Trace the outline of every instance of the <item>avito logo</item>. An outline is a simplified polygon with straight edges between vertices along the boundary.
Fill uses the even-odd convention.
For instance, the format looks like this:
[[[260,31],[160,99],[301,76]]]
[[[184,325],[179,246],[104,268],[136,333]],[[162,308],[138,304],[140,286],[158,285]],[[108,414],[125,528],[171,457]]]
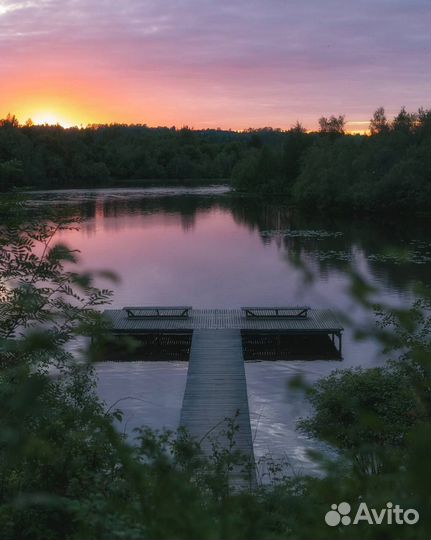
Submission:
[[[326,524],[333,527],[341,524],[346,526],[351,525],[356,525],[364,521],[370,525],[391,524],[403,525],[401,524],[414,525],[419,521],[419,514],[417,510],[413,509],[403,509],[397,504],[394,506],[392,502],[387,502],[385,507],[379,510],[373,508],[369,508],[365,502],[360,503],[354,517],[351,517],[351,505],[347,502],[331,505],[331,510],[326,513],[325,518]]]

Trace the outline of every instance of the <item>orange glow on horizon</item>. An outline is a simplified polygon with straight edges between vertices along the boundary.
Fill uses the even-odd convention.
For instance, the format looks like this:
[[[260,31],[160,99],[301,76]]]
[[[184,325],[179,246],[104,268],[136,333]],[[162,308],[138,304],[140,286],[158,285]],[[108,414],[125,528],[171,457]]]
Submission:
[[[239,121],[228,123],[215,115],[216,121],[202,123],[195,117],[187,118],[185,112],[183,117],[178,117],[178,110],[174,110],[167,106],[160,106],[169,101],[169,97],[161,102],[146,100],[145,112],[136,107],[131,109],[123,106],[130,103],[127,93],[113,84],[105,85],[103,80],[89,80],[80,84],[71,80],[47,77],[44,81],[41,77],[30,89],[17,84],[7,96],[8,110],[0,110],[0,119],[9,113],[14,114],[22,125],[29,119],[36,125],[59,125],[65,128],[116,124],[145,124],[150,127],[163,126],[180,128],[186,124],[192,129],[220,129],[246,133],[250,128],[257,129],[270,125],[269,121],[262,124],[251,122],[247,125],[238,125]],[[368,135],[368,121],[353,120],[346,123],[346,133]],[[294,125],[294,121],[281,125],[281,121],[273,125],[274,129],[288,130]],[[309,126],[317,123],[317,119],[311,122],[304,121],[303,126],[309,125],[307,132],[316,132],[318,128]],[[109,99],[111,91],[122,98],[118,100]]]
[[[52,96],[34,92],[34,96],[25,95],[17,95],[13,103],[9,105],[8,112],[15,114],[21,124],[24,124],[27,120],[31,120],[35,125],[60,125],[65,128],[77,126],[81,126],[93,123],[95,119],[89,113],[86,106],[81,103],[79,99],[70,99],[66,96],[58,97],[59,94]]]
[[[29,119],[35,124],[41,125],[46,124],[54,125],[58,124],[64,127],[85,126],[91,124],[99,124],[119,122],[129,123],[140,121],[133,118],[129,111],[125,111],[123,100],[127,102],[127,92],[123,92],[113,84],[108,84],[105,80],[85,75],[82,80],[60,71],[54,75],[47,73],[41,76],[28,72],[26,85],[17,78],[5,88],[0,80],[0,94],[2,94],[2,105],[7,104],[7,111],[1,107],[0,118],[9,113],[14,114],[22,125]],[[121,99],[113,99],[112,93],[116,96],[121,96]]]
[[[37,111],[34,115],[30,115],[29,118],[35,125],[59,125],[65,128],[68,128],[78,124],[74,122],[72,122],[55,112],[49,111]]]
[[[144,124],[150,127],[155,127],[159,126],[170,127],[175,124],[178,130],[184,125],[181,123],[170,122],[160,123],[154,123],[131,118],[125,115],[124,118],[116,116],[110,118],[100,113],[91,115],[82,107],[70,104],[50,105],[49,100],[45,100],[39,104],[19,106],[7,111],[0,111],[0,118],[5,117],[9,113],[13,114],[17,117],[21,126],[31,119],[32,125],[59,125],[65,129],[75,127],[83,127],[114,124],[122,124],[129,125]],[[229,130],[239,133],[245,133],[251,129],[259,130],[268,125],[243,128],[239,128],[217,125],[195,126],[188,124],[189,128],[198,130],[203,129],[218,129]],[[351,129],[347,126],[344,133],[351,135],[369,135],[369,129]],[[293,126],[286,126],[282,128],[278,128],[282,132],[286,132]],[[316,133],[318,128],[306,129],[306,133]]]
[[[346,130],[346,133],[350,135],[368,135],[370,134],[369,130]]]
[[[0,119],[10,113],[15,115],[22,125],[30,118],[34,124],[60,125],[66,128],[92,125],[121,124],[145,124],[151,127],[162,126],[179,128],[187,124],[193,129],[220,129],[242,132],[252,128],[258,129],[272,124],[273,128],[290,129],[297,119],[310,131],[316,131],[318,114],[313,118],[308,111],[304,116],[293,113],[291,120],[285,112],[272,111],[264,121],[243,111],[242,116],[237,118],[228,117],[222,112],[230,106],[230,101],[223,102],[205,118],[198,109],[190,105],[189,93],[183,91],[180,96],[171,93],[172,87],[157,81],[153,83],[154,91],[147,88],[142,93],[137,93],[131,85],[121,80],[109,80],[98,74],[86,73],[79,77],[59,70],[56,74],[45,73],[36,77],[36,73],[28,71],[26,85],[17,78],[5,87],[0,80],[0,91],[3,95],[2,105],[7,104],[7,109],[0,110]],[[346,127],[346,132],[351,133],[355,132],[364,133],[368,127],[368,121],[353,120]],[[179,108],[177,99],[185,106]]]

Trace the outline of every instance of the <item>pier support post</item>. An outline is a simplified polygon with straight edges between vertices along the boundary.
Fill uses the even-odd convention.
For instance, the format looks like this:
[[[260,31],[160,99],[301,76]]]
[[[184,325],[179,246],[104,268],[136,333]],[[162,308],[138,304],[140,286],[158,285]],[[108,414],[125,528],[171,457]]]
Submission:
[[[341,331],[338,335],[339,341],[339,353],[341,359],[342,357],[342,334]]]

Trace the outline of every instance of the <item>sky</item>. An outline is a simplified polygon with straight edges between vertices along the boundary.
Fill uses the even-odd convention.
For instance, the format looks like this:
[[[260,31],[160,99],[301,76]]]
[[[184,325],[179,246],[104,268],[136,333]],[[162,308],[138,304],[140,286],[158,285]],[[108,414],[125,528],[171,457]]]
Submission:
[[[389,117],[395,115],[403,105],[409,110],[431,106],[431,3],[427,0],[24,0],[0,0],[0,117],[13,112],[22,123],[30,118],[36,123],[59,123],[65,126],[113,122],[200,128],[242,129],[269,126],[287,129],[298,120],[308,129],[316,129],[318,117],[345,113],[349,131],[363,131],[376,107],[384,106]]]

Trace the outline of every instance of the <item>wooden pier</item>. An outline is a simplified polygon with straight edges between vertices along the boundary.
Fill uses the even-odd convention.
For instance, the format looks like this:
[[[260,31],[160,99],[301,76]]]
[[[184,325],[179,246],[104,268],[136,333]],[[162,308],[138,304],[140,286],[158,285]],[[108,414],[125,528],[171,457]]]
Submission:
[[[283,308],[268,308],[264,307],[254,308],[228,309],[195,309],[180,306],[176,308],[145,307],[125,308],[117,310],[106,310],[104,314],[109,322],[111,333],[119,335],[136,335],[161,332],[166,334],[183,333],[191,333],[196,330],[235,329],[239,330],[243,333],[256,334],[313,335],[328,335],[334,343],[338,338],[338,351],[341,357],[342,334],[343,329],[334,313],[327,309],[312,309],[307,307]]]
[[[342,335],[343,329],[338,320],[331,310],[323,309],[312,309],[306,306],[290,307],[247,307],[239,309],[201,309],[195,310],[190,307],[178,306],[180,307],[127,307],[120,310],[108,310],[104,312],[110,326],[111,333],[118,336],[153,336],[155,341],[157,335],[168,336],[182,335],[190,337],[195,330],[239,329],[243,338],[243,346],[246,359],[285,359],[291,357],[296,359],[317,358],[342,358]],[[288,345],[290,340],[290,345],[282,351],[277,344]],[[172,351],[164,357],[172,359]],[[254,343],[258,346],[253,350],[249,347]],[[278,350],[282,354],[277,357]]]
[[[297,354],[301,347],[307,347],[313,341],[314,347],[309,348],[315,358],[319,358],[319,346],[326,344],[327,350],[338,358],[342,356],[342,327],[334,314],[329,310],[311,309],[307,306],[281,307],[249,307],[238,309],[205,309],[195,310],[188,306],[158,307],[127,307],[120,310],[108,310],[104,312],[111,334],[118,337],[133,336],[143,340],[144,347],[153,351],[156,343],[164,346],[163,354],[172,359],[172,343],[189,356],[189,365],[180,423],[200,442],[204,452],[211,453],[213,442],[241,453],[248,463],[249,467],[234,466],[230,474],[230,484],[236,488],[245,489],[254,486],[256,482],[253,449],[244,365],[244,358],[275,358],[281,354],[281,347],[291,348]],[[230,441],[225,435],[228,427],[227,419],[232,420],[236,428]]]
[[[242,347],[241,335],[239,330],[226,329],[222,330],[194,330],[186,385],[181,412],[180,425],[186,428],[191,435],[199,441],[204,452],[211,454],[214,443],[220,447],[238,453],[245,459],[240,465],[234,465],[230,474],[230,482],[233,487],[245,489],[254,487],[256,480],[255,476],[253,448]],[[229,420],[233,422],[234,430],[228,438]]]

